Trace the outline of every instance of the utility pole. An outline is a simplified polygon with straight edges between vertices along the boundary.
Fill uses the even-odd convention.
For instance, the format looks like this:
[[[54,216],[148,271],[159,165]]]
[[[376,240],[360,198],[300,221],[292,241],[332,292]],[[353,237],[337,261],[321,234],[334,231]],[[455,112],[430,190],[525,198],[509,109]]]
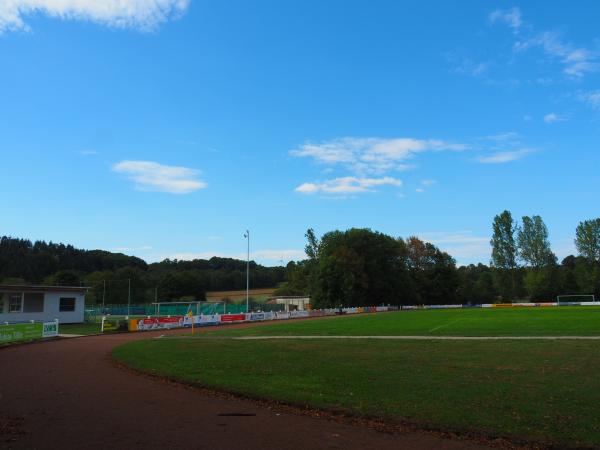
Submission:
[[[250,250],[250,234],[249,230],[247,230],[243,237],[247,238],[247,269],[246,273],[247,277],[246,290],[246,312],[249,313],[249,272]]]

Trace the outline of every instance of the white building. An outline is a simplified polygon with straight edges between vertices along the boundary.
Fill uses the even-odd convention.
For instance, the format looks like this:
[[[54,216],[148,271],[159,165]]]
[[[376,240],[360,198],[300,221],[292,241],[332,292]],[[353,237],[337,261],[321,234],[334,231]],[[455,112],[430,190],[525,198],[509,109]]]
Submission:
[[[268,300],[268,303],[273,304],[281,304],[285,305],[285,310],[286,312],[298,310],[298,311],[302,311],[310,309],[310,297],[302,296],[281,296],[279,297],[273,297]]]
[[[82,287],[60,287],[38,286],[8,285],[0,285],[0,323],[2,322],[49,321],[59,320],[59,323],[84,323],[84,311],[86,288]]]

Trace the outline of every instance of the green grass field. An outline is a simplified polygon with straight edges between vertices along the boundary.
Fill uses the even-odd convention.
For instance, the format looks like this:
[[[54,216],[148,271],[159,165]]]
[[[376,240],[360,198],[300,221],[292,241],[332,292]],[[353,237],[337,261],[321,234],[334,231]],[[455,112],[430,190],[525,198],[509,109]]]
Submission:
[[[235,335],[493,335],[600,335],[600,308],[565,308],[548,310],[500,310],[420,311],[342,317],[309,321],[294,321],[243,330],[216,329],[197,337],[138,341],[115,349],[114,356],[126,364],[140,370],[193,384],[255,397],[379,418],[390,421],[405,421],[436,429],[473,432],[552,443],[561,447],[600,446],[600,341],[563,340],[559,341],[450,341],[320,340],[316,341],[296,340],[243,341],[220,338]]]
[[[433,336],[559,336],[572,335],[587,336],[600,335],[600,307],[565,307],[561,308],[502,309],[482,308],[452,310],[421,310],[374,314],[366,314],[326,318],[315,320],[305,320],[276,323],[268,326],[235,330],[219,329],[211,330],[209,334],[220,335],[341,335],[368,336],[366,335]]]

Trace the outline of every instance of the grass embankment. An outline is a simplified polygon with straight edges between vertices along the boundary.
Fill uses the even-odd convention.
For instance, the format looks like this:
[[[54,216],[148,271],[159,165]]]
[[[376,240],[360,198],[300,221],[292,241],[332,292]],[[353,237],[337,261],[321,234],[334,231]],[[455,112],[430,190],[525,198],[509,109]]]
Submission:
[[[208,335],[240,336],[245,335],[257,336],[270,335],[342,335],[365,336],[371,335],[426,336],[587,336],[600,335],[600,307],[563,307],[559,308],[472,309],[403,311],[392,313],[368,314],[327,318],[316,320],[302,320],[276,323],[271,325],[245,329],[208,329]]]
[[[117,359],[136,369],[206,387],[263,398],[392,420],[405,420],[434,428],[484,432],[489,434],[538,440],[576,446],[600,444],[600,343],[593,341],[356,341],[336,340],[314,341],[244,341],[206,338],[185,340],[169,339],[139,341],[117,348],[114,353]]]
[[[78,324],[59,324],[59,334],[86,335],[97,334],[101,332],[101,323],[82,323]]]

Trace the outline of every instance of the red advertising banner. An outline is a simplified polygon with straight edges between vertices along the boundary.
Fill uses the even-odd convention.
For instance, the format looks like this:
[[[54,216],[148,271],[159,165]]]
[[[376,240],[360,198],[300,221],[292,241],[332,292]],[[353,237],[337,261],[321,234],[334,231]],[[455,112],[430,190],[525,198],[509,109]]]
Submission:
[[[141,319],[137,319],[131,320],[130,329],[133,328],[141,331],[163,329],[169,329],[174,328],[183,327],[184,319],[182,316],[178,316],[174,317],[149,318]]]
[[[245,314],[223,314],[225,315],[221,315],[221,322],[235,322],[244,321],[245,319]]]

